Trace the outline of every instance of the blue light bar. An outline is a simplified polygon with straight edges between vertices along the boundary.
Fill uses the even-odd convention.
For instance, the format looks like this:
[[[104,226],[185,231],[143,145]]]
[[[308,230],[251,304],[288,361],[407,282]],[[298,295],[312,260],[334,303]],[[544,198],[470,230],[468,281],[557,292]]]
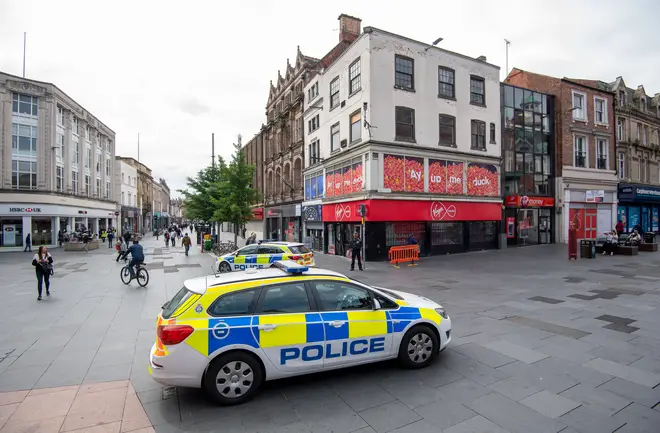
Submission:
[[[294,261],[290,260],[284,260],[280,261],[276,261],[271,265],[285,272],[292,274],[301,274],[308,271],[310,267],[303,265],[301,265]]]

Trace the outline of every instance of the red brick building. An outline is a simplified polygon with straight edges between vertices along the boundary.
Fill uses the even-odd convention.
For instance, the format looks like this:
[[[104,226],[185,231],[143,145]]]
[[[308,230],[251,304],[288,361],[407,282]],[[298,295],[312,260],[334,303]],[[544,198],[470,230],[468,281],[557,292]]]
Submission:
[[[554,118],[556,143],[555,154],[555,195],[557,206],[554,230],[557,242],[566,242],[569,225],[572,221],[578,230],[578,238],[594,239],[600,234],[613,228],[616,223],[617,199],[617,182],[615,154],[614,94],[600,86],[600,81],[551,77],[514,68],[505,80],[505,83],[555,96],[555,109]]]

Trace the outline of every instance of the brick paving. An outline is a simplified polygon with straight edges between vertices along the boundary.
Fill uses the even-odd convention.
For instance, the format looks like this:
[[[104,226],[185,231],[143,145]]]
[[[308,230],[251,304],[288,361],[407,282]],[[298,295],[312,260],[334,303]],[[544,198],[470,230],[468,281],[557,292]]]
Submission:
[[[423,259],[419,266],[394,269],[383,263],[368,263],[366,272],[350,272],[345,258],[318,255],[318,265],[345,272],[367,283],[413,292],[443,303],[454,321],[454,342],[427,370],[407,371],[390,362],[267,383],[259,397],[241,407],[214,407],[198,389],[164,389],[150,379],[145,365],[154,337],[154,321],[161,305],[180,288],[184,279],[205,274],[214,260],[194,249],[190,257],[162,248],[163,243],[146,238],[147,260],[155,262],[147,289],[122,285],[111,251],[98,250],[85,255],[54,251],[55,262],[66,262],[61,277],[53,279],[52,297],[37,304],[34,276],[27,254],[0,255],[0,273],[13,276],[0,282],[2,329],[0,336],[0,392],[23,391],[23,404],[32,397],[25,391],[117,381],[129,381],[156,432],[422,432],[656,432],[660,421],[660,314],[660,254],[646,252],[634,257],[618,256],[568,262],[564,246],[542,246]],[[14,403],[5,403],[0,393],[0,424],[12,425]],[[61,422],[60,428],[78,427],[75,421]],[[114,429],[122,426],[115,420],[101,425]],[[49,419],[67,418],[58,413]]]

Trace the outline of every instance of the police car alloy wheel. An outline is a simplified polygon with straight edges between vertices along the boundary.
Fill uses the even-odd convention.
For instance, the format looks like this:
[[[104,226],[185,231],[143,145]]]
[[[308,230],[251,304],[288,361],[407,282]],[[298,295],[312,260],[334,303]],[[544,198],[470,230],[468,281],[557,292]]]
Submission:
[[[229,352],[218,357],[214,360],[208,369],[204,379],[204,386],[206,391],[215,402],[222,405],[229,405],[240,404],[252,398],[260,387],[263,381],[263,374],[261,366],[253,355],[243,352]]]
[[[231,272],[231,266],[226,262],[221,262],[218,268],[219,272],[223,273],[230,272]]]
[[[399,352],[399,360],[405,367],[413,369],[426,367],[436,356],[439,345],[438,338],[434,332],[429,327],[422,325],[418,325],[409,330],[403,338],[400,345]]]

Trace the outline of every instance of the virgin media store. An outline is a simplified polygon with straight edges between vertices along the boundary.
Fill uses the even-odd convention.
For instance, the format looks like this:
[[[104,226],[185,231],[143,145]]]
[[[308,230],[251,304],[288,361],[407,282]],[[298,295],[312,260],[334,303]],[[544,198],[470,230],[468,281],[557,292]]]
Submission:
[[[498,231],[502,217],[501,202],[473,201],[446,201],[370,199],[322,205],[322,209],[326,243],[325,250],[327,254],[347,255],[350,243],[354,233],[361,233],[361,224],[360,207],[364,204],[366,208],[365,225],[365,259],[373,261],[387,259],[389,248],[398,245],[406,245],[411,234],[415,237],[422,255],[445,254],[498,248]]]

